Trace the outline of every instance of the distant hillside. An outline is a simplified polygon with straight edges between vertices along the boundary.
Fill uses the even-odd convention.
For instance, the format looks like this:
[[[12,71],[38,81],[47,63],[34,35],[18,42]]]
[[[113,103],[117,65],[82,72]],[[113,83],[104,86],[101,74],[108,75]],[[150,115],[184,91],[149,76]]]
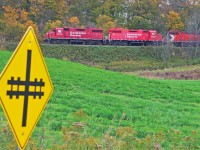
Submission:
[[[54,86],[55,90],[35,130],[31,139],[33,142],[28,143],[29,148],[37,142],[37,147],[52,148],[64,147],[68,144],[76,149],[77,144],[80,149],[86,149],[89,144],[94,150],[96,145],[105,148],[111,146],[115,149],[121,149],[125,148],[130,149],[148,149],[146,148],[154,149],[156,146],[161,148],[168,149],[174,148],[175,149],[181,148],[186,149],[199,148],[200,142],[200,127],[200,96],[199,81],[185,81],[151,80],[98,69],[80,64],[62,60],[58,60],[54,58],[45,58]],[[10,133],[5,136],[3,126],[8,125],[1,109],[0,111],[0,140],[1,146],[5,149],[11,143],[8,139],[12,139]],[[0,70],[2,70],[11,55],[11,52],[0,51]]]

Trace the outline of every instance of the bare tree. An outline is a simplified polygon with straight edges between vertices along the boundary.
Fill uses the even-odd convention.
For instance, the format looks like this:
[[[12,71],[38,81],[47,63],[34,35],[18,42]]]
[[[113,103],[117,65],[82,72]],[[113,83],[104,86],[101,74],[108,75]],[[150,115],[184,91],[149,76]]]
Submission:
[[[187,25],[186,23],[187,27],[187,31],[195,34],[195,35],[197,39],[198,45],[200,41],[199,41],[200,39],[198,38],[200,35],[200,8],[193,8],[190,13],[189,19],[187,21]]]
[[[194,37],[191,37],[196,40],[192,43],[192,47],[193,46],[197,47],[195,48],[190,52],[192,52],[191,55],[192,59],[196,57],[197,57],[198,53],[199,53],[200,39],[200,7],[194,7],[196,8],[192,8],[190,12],[189,17],[186,23],[186,25],[187,31],[194,34]]]

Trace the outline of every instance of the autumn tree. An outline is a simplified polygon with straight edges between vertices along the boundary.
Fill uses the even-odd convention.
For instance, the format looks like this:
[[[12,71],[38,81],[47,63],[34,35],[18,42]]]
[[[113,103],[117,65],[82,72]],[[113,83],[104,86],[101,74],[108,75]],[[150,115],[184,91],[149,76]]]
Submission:
[[[173,11],[170,11],[166,18],[167,18],[167,26],[168,30],[183,30],[184,26],[184,24],[182,20],[181,19],[179,14]]]
[[[148,1],[150,0],[135,0],[133,1],[128,1],[127,4],[126,8],[127,10],[127,28],[144,29],[154,29],[159,31],[159,32],[163,30],[164,25],[163,20],[162,13],[160,13],[160,1],[156,0]]]
[[[73,27],[78,27],[79,23],[80,23],[78,17],[74,17],[76,16],[72,17],[67,21],[71,24],[69,25]]]
[[[102,14],[102,10],[101,7],[103,2],[102,1],[102,0],[73,0],[68,0],[69,9],[68,13],[70,18],[74,16],[78,16],[79,18],[80,26],[95,26],[96,22],[96,18],[98,18],[98,16]]]
[[[175,12],[179,14],[179,18],[180,17],[182,22],[186,22],[191,8],[195,8],[193,7],[195,6],[197,1],[200,1],[198,0],[161,0],[162,2],[162,4],[161,5],[163,14],[168,15],[170,11],[171,12]]]
[[[101,28],[102,28],[103,31],[105,35],[108,35],[108,30],[111,28],[115,28],[116,27],[115,23],[112,18],[106,15],[101,15],[101,17],[100,15],[98,19],[97,17],[97,26]]]
[[[179,30],[184,29],[186,23],[187,23],[189,16],[191,16],[191,9],[200,4],[200,0],[0,0],[0,28],[5,29],[10,31],[6,33],[10,33],[12,34],[11,30],[17,30],[14,32],[21,32],[23,26],[27,26],[27,24],[37,25],[40,33],[44,33],[52,27],[56,25],[59,26],[56,22],[62,21],[62,26],[75,26],[96,27],[96,26],[104,28],[104,31],[107,32],[106,28],[113,27],[133,28],[138,29],[154,29],[164,34],[166,30],[176,29]],[[9,29],[8,24],[13,24],[9,27],[16,27]],[[74,17],[78,17],[78,22]],[[10,7],[12,8],[5,9],[5,7]],[[104,22],[103,26],[100,22]]]
[[[49,31],[53,29],[52,28],[58,27],[62,27],[63,26],[61,21],[60,20],[52,21],[48,20],[50,21],[46,22],[43,32],[43,34],[44,34]]]
[[[68,10],[68,6],[66,0],[30,0],[30,14],[29,12],[30,19],[34,21],[35,22],[37,22],[40,30],[41,32],[44,29],[45,25],[45,23],[49,21],[49,20],[54,21],[58,20],[62,20],[62,22],[67,22],[66,13],[67,15]]]
[[[129,28],[134,29],[151,29],[151,22],[150,21],[139,16],[136,16],[130,21]]]
[[[126,9],[127,5],[127,1],[125,0],[105,0],[101,8],[102,8],[102,15],[106,15],[110,17],[111,18],[113,18],[117,26],[124,27],[125,27],[127,22],[126,21],[126,16],[127,12]]]
[[[6,39],[13,40],[17,38],[20,38],[18,37],[17,37],[20,33],[23,30],[21,25],[20,25],[18,21],[19,15],[17,11],[18,10],[9,6],[5,7],[7,6],[2,7],[4,8],[3,21],[6,26],[5,25],[5,30],[4,30],[6,35]]]
[[[32,21],[28,19],[28,12],[27,12],[24,10],[22,10],[10,7],[11,6],[4,6],[4,11],[3,16],[1,22],[1,24],[5,26],[4,32],[7,40],[18,40],[23,34],[28,26],[32,26],[35,30],[37,34],[38,33],[38,29],[36,24]]]

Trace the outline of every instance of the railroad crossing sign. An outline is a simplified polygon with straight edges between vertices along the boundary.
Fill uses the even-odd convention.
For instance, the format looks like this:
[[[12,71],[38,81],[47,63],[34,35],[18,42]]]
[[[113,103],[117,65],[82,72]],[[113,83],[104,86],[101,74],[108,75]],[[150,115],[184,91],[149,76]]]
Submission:
[[[0,101],[5,114],[7,118],[13,133],[20,149],[24,149],[32,132],[38,121],[53,91],[53,86],[49,75],[37,40],[36,36],[32,27],[29,27],[15,51],[13,55],[5,68],[1,74],[0,79]]]

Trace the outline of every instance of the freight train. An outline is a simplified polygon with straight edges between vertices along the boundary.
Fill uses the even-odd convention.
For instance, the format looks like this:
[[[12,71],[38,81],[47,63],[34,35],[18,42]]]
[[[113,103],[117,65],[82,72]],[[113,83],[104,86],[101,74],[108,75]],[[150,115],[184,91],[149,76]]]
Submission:
[[[166,40],[173,43],[176,46],[195,46],[200,45],[200,34],[195,34],[178,31],[172,31],[168,32],[166,38],[165,38],[155,30],[136,30],[120,28],[115,28],[109,29],[109,32],[108,37],[104,37],[103,34],[103,30],[98,28],[74,28],[70,27],[68,28],[54,28],[50,31],[45,34],[44,41],[45,43],[56,44],[74,44],[95,45],[107,45],[128,46],[132,46],[136,45],[138,46],[142,45],[146,46],[151,45],[158,46],[166,43]]]

